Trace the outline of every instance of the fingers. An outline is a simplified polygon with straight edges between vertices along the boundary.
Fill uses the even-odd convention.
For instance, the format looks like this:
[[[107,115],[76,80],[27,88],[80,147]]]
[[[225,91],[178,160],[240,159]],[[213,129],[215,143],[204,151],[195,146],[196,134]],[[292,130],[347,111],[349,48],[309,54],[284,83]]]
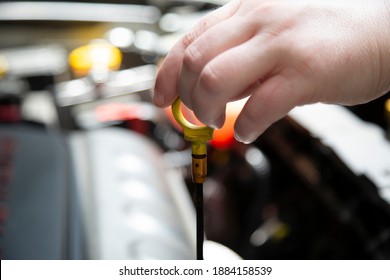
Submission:
[[[239,142],[248,143],[255,141],[257,137],[265,131],[269,126],[283,117],[292,109],[296,106],[307,103],[311,89],[308,83],[295,77],[290,79],[282,75],[278,74],[265,82],[253,93],[246,103],[242,111],[236,121],[234,129],[235,131],[235,137]]]
[[[280,58],[276,54],[278,48],[273,46],[273,44],[265,44],[266,37],[257,36],[257,37],[227,51],[221,54],[209,62],[203,69],[199,76],[196,84],[194,87],[192,95],[192,109],[199,120],[206,124],[215,128],[220,128],[223,124],[221,116],[224,114],[226,103],[243,96],[248,89],[248,85],[253,85],[266,76],[275,68]]]
[[[169,53],[161,66],[157,75],[153,96],[153,102],[160,107],[165,107],[171,105],[178,95],[178,79],[182,64],[184,52],[188,46],[207,30],[222,21],[228,18],[235,13],[240,1],[231,1],[231,2],[209,14],[205,17],[189,32],[177,43]]]
[[[183,58],[183,64],[180,72],[178,85],[179,89],[179,93],[186,106],[192,109],[192,96],[200,74],[207,63],[220,54],[249,40],[254,35],[250,24],[242,17],[232,17],[212,27],[204,33],[185,50]]]

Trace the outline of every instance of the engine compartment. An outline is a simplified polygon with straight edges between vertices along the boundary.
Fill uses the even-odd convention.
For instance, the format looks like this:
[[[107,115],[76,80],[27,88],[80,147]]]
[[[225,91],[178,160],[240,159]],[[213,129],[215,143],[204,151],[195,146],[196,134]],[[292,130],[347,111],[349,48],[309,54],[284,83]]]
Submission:
[[[0,106],[0,230],[1,259],[193,259],[195,247],[194,209],[191,197],[192,193],[190,148],[169,111],[156,108],[150,101],[158,66],[174,42],[203,15],[224,1],[119,1],[107,3],[87,2],[0,2]],[[228,123],[208,146],[209,162],[209,175],[204,187],[205,235],[208,240],[224,245],[244,259],[390,259],[390,118],[385,105],[390,97],[388,93],[381,98],[367,104],[351,107],[317,104],[298,108],[271,127],[253,144],[245,145],[234,141],[232,126],[238,110],[232,109]],[[118,56],[103,68],[83,67],[81,58],[70,60],[71,53],[82,46],[93,46],[81,55],[86,56],[97,50],[98,58],[108,54]]]

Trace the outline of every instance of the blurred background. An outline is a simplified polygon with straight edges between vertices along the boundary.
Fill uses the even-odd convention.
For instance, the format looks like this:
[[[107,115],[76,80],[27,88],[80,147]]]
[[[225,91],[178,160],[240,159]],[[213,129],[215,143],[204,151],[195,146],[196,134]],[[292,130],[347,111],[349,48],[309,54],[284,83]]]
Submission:
[[[30,2],[0,2],[0,259],[195,259],[195,212],[192,199],[191,162],[190,149],[169,110],[158,109],[150,102],[157,67],[174,43],[205,14],[227,1],[199,1],[142,0],[138,1]],[[389,93],[366,105],[347,107],[318,104],[297,108],[270,128],[254,144],[244,145],[234,141],[232,127],[243,102],[229,103],[226,124],[215,136],[208,147],[209,176],[204,186],[205,234],[207,239],[229,248],[244,259],[390,259],[390,97]]]

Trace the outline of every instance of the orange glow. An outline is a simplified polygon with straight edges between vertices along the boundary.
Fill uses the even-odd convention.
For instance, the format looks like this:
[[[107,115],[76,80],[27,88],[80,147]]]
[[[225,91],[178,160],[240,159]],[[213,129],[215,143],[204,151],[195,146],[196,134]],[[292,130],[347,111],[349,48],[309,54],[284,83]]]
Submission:
[[[211,141],[211,144],[215,147],[221,149],[227,149],[231,147],[235,141],[234,136],[234,126],[235,122],[245,103],[246,99],[238,101],[227,103],[226,113],[226,117],[225,122],[222,128],[214,131],[214,137]]]

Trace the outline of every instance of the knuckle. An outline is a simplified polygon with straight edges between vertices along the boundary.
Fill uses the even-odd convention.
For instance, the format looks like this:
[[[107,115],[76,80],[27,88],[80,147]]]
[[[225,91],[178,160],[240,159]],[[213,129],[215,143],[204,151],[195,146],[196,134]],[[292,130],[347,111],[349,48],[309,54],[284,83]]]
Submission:
[[[185,50],[183,58],[183,65],[189,69],[194,72],[198,72],[198,70],[200,66],[199,64],[201,59],[200,57],[201,57],[200,53],[195,45],[192,45]]]
[[[186,48],[192,44],[198,37],[198,33],[196,29],[194,28],[183,35],[182,40],[181,40],[184,47]]]
[[[222,78],[218,71],[215,70],[213,66],[209,65],[206,65],[201,74],[199,80],[199,85],[207,91],[213,92],[217,92],[220,84],[221,84],[222,80]]]

